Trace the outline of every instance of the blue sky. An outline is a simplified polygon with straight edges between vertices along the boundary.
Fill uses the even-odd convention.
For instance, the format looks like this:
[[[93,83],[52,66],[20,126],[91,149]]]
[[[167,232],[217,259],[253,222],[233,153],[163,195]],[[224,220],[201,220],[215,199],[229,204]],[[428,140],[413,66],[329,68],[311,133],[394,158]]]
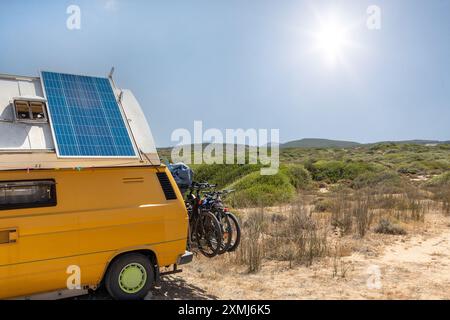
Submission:
[[[179,128],[192,129],[194,120],[203,120],[205,128],[278,128],[282,142],[307,137],[327,138],[371,142],[384,140],[423,139],[450,140],[450,0],[417,1],[405,0],[310,1],[270,0],[174,0],[170,1],[128,0],[42,1],[18,0],[0,3],[0,73],[35,75],[41,70],[98,75],[106,75],[112,66],[116,67],[115,79],[119,86],[133,90],[146,113],[158,146],[171,145],[170,136],[173,130]],[[317,50],[317,34],[320,29],[320,21],[326,21],[333,16],[347,31],[347,44],[341,45],[338,62],[327,62],[325,49]],[[66,9],[71,3],[81,7],[81,30],[70,31],[66,27]],[[381,30],[370,30],[366,27],[367,7],[373,3],[381,8]]]

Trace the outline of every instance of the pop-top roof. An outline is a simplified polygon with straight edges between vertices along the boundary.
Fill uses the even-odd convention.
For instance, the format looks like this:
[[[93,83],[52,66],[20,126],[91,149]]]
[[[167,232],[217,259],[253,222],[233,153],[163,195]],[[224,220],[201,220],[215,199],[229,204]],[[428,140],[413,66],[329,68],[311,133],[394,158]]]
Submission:
[[[160,164],[153,137],[141,107],[131,91],[118,89],[110,79],[44,72],[41,77],[31,77],[0,75],[0,170],[44,168],[74,168]]]

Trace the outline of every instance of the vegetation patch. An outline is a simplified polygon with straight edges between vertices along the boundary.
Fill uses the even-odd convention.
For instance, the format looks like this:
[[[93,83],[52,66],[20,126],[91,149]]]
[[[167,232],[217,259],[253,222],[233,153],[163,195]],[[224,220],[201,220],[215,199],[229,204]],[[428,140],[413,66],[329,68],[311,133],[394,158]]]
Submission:
[[[400,226],[396,224],[394,224],[389,220],[385,219],[381,219],[378,225],[375,230],[376,233],[394,235],[405,235],[406,231]]]
[[[290,182],[290,178],[280,170],[276,175],[262,176],[259,171],[248,174],[229,187],[235,189],[236,193],[232,195],[229,199],[232,205],[236,207],[253,206],[270,206],[276,204],[289,202],[295,195],[295,187]]]
[[[450,187],[450,172],[446,172],[433,178],[427,182],[427,186],[430,187]]]
[[[289,177],[290,183],[298,190],[306,189],[311,186],[312,181],[310,173],[305,169],[303,165],[291,164],[284,166],[281,169],[282,173]]]
[[[320,160],[312,164],[307,167],[311,174],[314,180],[318,181],[322,181],[330,183],[336,183],[341,180],[352,180],[364,173],[377,171],[377,168],[375,165],[360,161],[351,161],[353,160],[345,161],[332,160],[330,161],[324,160]]]
[[[390,189],[398,188],[402,186],[402,180],[400,176],[396,172],[392,171],[370,171],[362,174],[356,177],[352,183],[352,187],[357,189],[370,188],[382,186],[387,187]]]
[[[208,182],[212,184],[217,184],[220,189],[228,185],[233,183],[243,177],[249,174],[254,172],[259,174],[261,167],[260,165],[253,165],[247,164],[241,165],[235,164],[231,165],[221,164],[204,164],[200,165],[196,165],[192,166],[194,173],[194,177],[195,181],[200,182]]]
[[[325,212],[330,212],[332,209],[334,204],[332,200],[328,198],[318,197],[320,198],[316,198],[313,202],[313,211],[316,212],[322,213]]]

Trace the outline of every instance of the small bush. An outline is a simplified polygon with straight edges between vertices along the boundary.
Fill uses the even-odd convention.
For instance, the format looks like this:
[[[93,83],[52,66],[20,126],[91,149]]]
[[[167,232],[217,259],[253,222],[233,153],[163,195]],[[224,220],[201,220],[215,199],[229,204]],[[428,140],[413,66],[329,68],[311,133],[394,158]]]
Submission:
[[[220,188],[224,187],[249,174],[253,172],[259,171],[261,167],[260,165],[252,165],[248,164],[242,165],[235,164],[231,165],[221,164],[203,164],[201,165],[193,166],[194,174],[194,180],[198,182],[208,182],[213,184],[217,184]]]
[[[400,188],[402,184],[402,180],[398,174],[394,172],[390,171],[382,171],[380,172],[367,172],[362,174],[355,178],[352,184],[352,188],[360,189],[369,187],[371,188],[381,186],[388,189]]]
[[[426,166],[421,163],[422,162],[415,162],[407,164],[403,164],[399,167],[397,171],[402,174],[417,175],[417,174],[426,173],[427,169]]]
[[[376,171],[377,167],[373,165],[366,162],[358,161],[338,161],[334,160],[328,161],[324,160],[320,160],[313,164],[309,164],[308,167],[311,171],[312,176],[314,180],[319,181],[324,181],[334,183],[344,179],[353,180],[358,176],[366,172]]]
[[[311,183],[311,176],[309,172],[301,165],[287,165],[281,169],[283,173],[287,175],[290,179],[290,183],[298,190],[305,189],[309,187]]]
[[[229,199],[232,205],[236,207],[249,206],[270,206],[279,203],[285,203],[291,200],[295,194],[295,189],[291,184],[289,178],[281,170],[278,174],[269,176],[262,176],[259,171],[250,174],[237,181],[237,182],[229,187],[236,189],[236,193],[232,195]]]
[[[436,187],[441,188],[445,187],[449,188],[450,186],[450,172],[446,172],[433,178],[426,183],[426,186],[431,187]]]
[[[323,212],[331,211],[333,205],[333,201],[331,199],[325,198],[316,198],[313,202],[314,207],[313,211],[316,212],[322,213]]]
[[[385,219],[381,219],[378,225],[375,230],[376,233],[394,235],[404,235],[407,233],[406,232],[403,228],[398,225],[394,224],[392,224],[390,220]]]

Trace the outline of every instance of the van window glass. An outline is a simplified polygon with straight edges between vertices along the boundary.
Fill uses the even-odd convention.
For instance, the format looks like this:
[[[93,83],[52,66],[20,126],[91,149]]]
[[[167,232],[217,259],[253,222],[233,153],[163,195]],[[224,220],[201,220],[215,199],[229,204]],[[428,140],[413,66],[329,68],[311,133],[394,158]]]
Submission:
[[[31,113],[34,121],[35,120],[44,120],[46,119],[44,109],[44,104],[41,102],[31,102],[30,105]]]
[[[38,101],[22,101],[16,100],[14,103],[16,121],[21,122],[34,123],[32,122],[39,123],[44,123],[48,122],[45,107],[45,103]]]
[[[56,206],[56,190],[54,181],[48,180],[50,181],[28,181],[6,182],[0,182],[0,210],[40,207],[49,206]]]
[[[16,116],[18,120],[26,120],[30,119],[30,115],[29,106],[27,102],[21,101],[17,101],[15,104],[16,112]]]

